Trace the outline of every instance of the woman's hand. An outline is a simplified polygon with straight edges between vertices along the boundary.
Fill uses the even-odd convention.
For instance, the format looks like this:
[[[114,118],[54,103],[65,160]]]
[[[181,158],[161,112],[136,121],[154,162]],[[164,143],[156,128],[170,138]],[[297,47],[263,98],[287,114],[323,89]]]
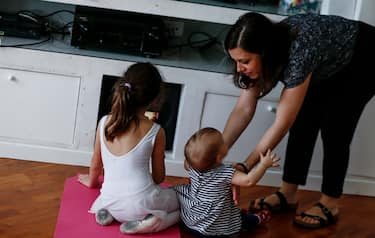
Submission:
[[[250,154],[247,159],[246,162],[249,168],[251,168],[259,161],[260,157],[260,153],[264,153],[268,149],[272,149],[276,147],[284,137],[287,133],[293,124],[301,107],[305,97],[309,84],[311,76],[311,72],[303,83],[293,88],[283,89],[281,94],[279,103],[277,107],[275,119],[273,123],[267,130],[255,148]]]

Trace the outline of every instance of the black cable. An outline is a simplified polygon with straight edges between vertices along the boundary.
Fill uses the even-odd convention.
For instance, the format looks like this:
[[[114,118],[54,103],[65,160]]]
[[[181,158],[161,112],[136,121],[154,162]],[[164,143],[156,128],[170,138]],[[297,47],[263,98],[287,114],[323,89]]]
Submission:
[[[71,22],[69,22],[65,24],[61,27],[56,28],[52,27],[50,28],[52,29],[51,33],[64,34],[69,34],[69,32],[65,32],[64,30],[70,25],[74,23],[72,20]]]
[[[73,21],[67,23],[61,27],[54,29],[51,27],[52,31],[51,29],[50,34],[60,34],[62,36],[61,40],[64,40],[65,36],[70,34],[70,32],[64,30],[68,28],[68,27],[74,23]]]
[[[208,48],[215,44],[219,42],[217,36],[215,37],[205,32],[193,32],[188,36],[187,43],[180,44],[176,45],[169,46],[168,48],[175,48],[190,47],[196,49],[203,49]],[[205,37],[207,37],[207,39],[195,40],[193,40],[193,37],[197,35],[202,35]],[[222,32],[221,32],[217,35],[219,36]]]
[[[16,15],[25,14],[23,13],[28,14],[30,14],[35,17],[40,18],[47,18],[54,15],[65,12],[65,13],[69,13],[73,15],[75,14],[74,11],[66,10],[60,10],[50,13],[46,15],[40,15],[28,10],[21,10],[17,12]]]
[[[203,49],[208,48],[217,42],[217,39],[209,34],[205,32],[193,32],[189,35],[188,39],[188,43],[191,48],[199,49]],[[195,41],[191,40],[196,36],[200,36],[198,35],[202,35],[202,36],[207,38],[208,39],[204,39]]]
[[[35,13],[35,12],[27,10],[21,10],[16,13],[17,16],[21,16],[24,18],[34,22],[36,24],[40,25],[42,28],[42,32],[49,34],[60,34],[64,36],[70,33],[65,31],[65,29],[74,22],[70,22],[66,23],[61,27],[57,27],[51,24],[46,20],[45,19],[51,16],[61,13],[68,13],[73,15],[76,14],[72,11],[68,10],[60,10],[44,15],[40,15]]]
[[[51,40],[52,38],[51,34],[50,36],[49,34],[48,38],[41,41],[30,43],[21,44],[7,45],[2,45],[1,43],[0,47],[18,47],[31,46],[35,45],[42,44]]]
[[[68,13],[69,13],[73,15],[74,17],[75,13],[74,11],[66,10],[59,10],[57,11],[56,11],[46,15],[45,15],[40,16],[44,18],[49,17],[51,16],[54,15],[61,13],[65,13],[63,12]]]

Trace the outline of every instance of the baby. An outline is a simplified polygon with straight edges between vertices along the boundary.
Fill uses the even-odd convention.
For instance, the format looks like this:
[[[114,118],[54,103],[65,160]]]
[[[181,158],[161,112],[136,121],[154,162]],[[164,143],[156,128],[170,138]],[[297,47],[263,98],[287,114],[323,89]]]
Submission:
[[[223,161],[228,151],[227,147],[220,132],[213,128],[203,128],[190,137],[185,146],[185,168],[188,172],[190,180],[190,184],[178,185],[174,187],[176,191],[180,203],[181,219],[189,231],[199,237],[232,235],[240,231],[241,229],[250,230],[258,225],[269,221],[270,217],[270,212],[266,210],[256,214],[252,214],[241,210],[235,204],[232,198],[232,185],[245,186],[254,186],[261,178],[269,167],[278,167],[279,158],[268,149],[265,155],[261,154],[261,159],[257,167],[247,174],[236,170],[231,165],[224,165]]]

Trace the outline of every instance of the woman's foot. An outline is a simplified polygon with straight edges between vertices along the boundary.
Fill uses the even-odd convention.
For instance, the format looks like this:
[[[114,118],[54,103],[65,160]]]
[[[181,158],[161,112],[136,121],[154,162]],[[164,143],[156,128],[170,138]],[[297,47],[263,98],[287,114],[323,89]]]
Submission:
[[[325,199],[323,194],[322,199],[317,203],[309,209],[302,213],[297,215],[294,220],[294,224],[307,228],[318,228],[326,226],[332,224],[336,223],[339,214],[339,210],[337,206],[337,199]]]
[[[290,201],[282,192],[278,191],[264,198],[259,198],[251,202],[249,207],[249,211],[254,212],[260,211],[266,209],[267,209],[273,212],[283,212],[294,211],[298,208],[298,203],[293,199],[291,197]]]
[[[296,197],[297,191],[297,185],[287,183],[283,182],[281,188],[276,192],[268,196],[263,198],[259,198],[251,202],[249,207],[249,211],[256,212],[261,210],[268,209],[272,212],[278,212],[295,211],[298,205]]]

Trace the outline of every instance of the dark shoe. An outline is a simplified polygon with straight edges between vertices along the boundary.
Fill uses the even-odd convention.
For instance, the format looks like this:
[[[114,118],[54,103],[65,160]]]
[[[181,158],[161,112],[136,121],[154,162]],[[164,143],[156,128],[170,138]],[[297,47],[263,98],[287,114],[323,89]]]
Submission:
[[[305,213],[304,212],[296,216],[300,216],[301,218],[308,217],[318,221],[318,223],[311,223],[305,222],[295,219],[294,219],[293,223],[298,226],[305,228],[314,229],[324,227],[336,223],[338,219],[338,214],[334,215],[332,213],[328,208],[319,202],[314,205],[314,206],[319,207],[325,217],[322,217],[317,215],[313,215]]]
[[[278,197],[279,201],[279,204],[271,205],[270,203],[266,202],[264,197],[260,198],[259,207],[255,207],[255,200],[251,201],[250,205],[249,206],[249,211],[253,213],[254,213],[267,209],[274,213],[281,212],[297,211],[296,210],[298,206],[298,203],[288,203],[286,198],[285,197],[280,191],[276,191],[274,194]]]
[[[104,226],[108,225],[112,223],[114,219],[112,215],[107,211],[109,210],[103,209],[99,209],[95,215],[97,223]]]

